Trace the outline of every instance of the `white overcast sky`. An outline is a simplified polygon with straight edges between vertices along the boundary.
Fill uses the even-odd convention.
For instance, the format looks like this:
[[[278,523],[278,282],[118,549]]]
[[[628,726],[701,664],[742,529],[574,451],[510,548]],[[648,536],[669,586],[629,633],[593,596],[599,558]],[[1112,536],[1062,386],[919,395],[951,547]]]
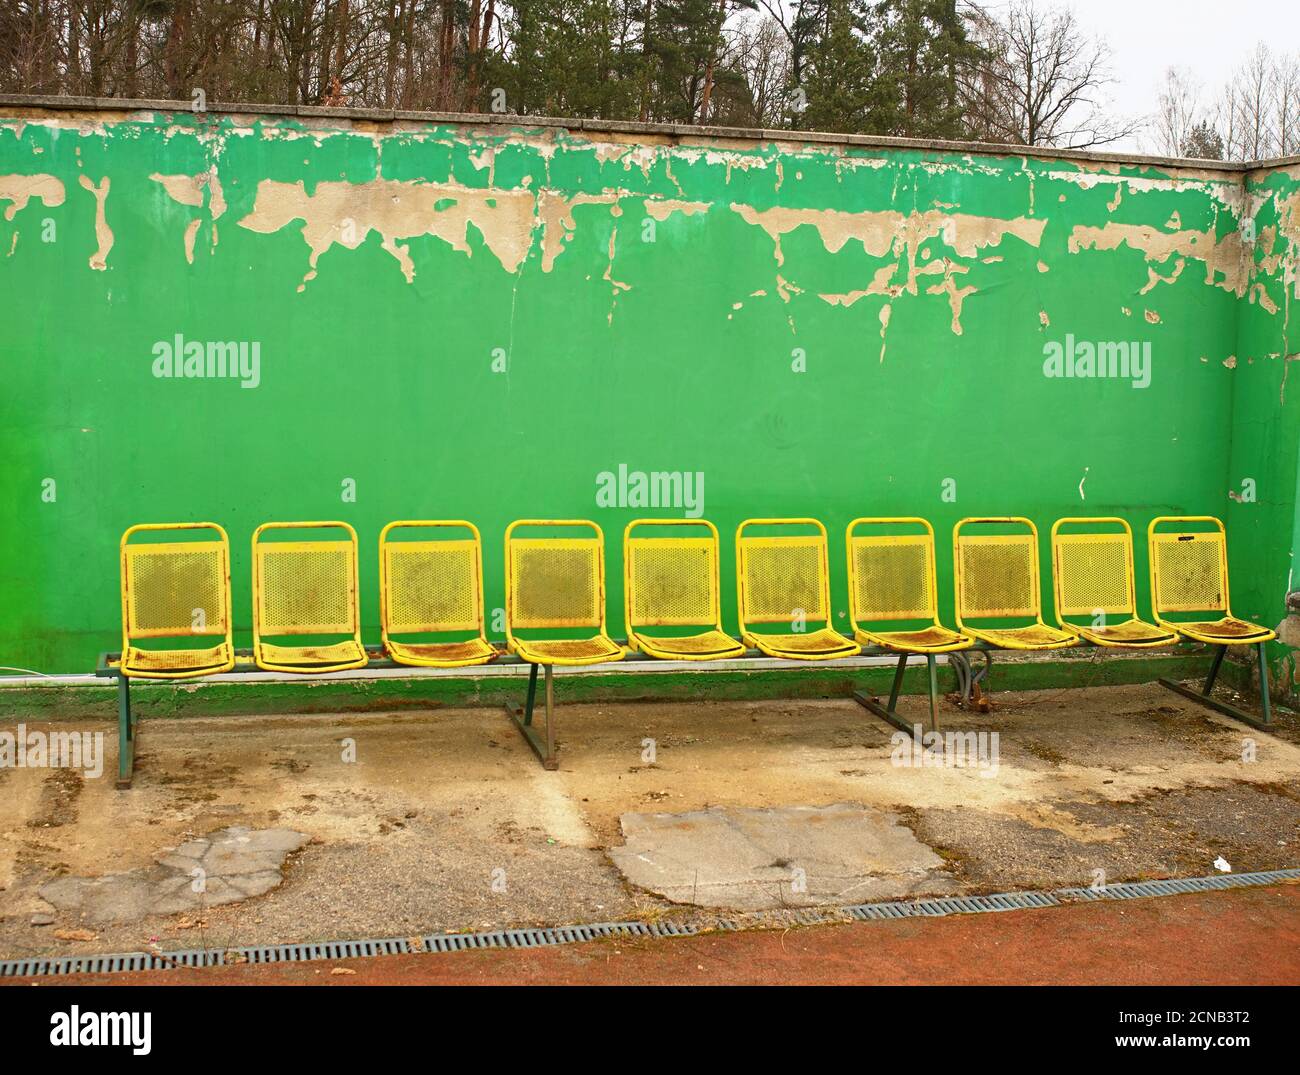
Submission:
[[[1072,7],[1081,23],[1109,45],[1115,83],[1108,88],[1116,111],[1133,117],[1151,114],[1167,69],[1172,66],[1188,68],[1203,86],[1203,101],[1210,102],[1261,39],[1276,53],[1300,53],[1300,0],[1082,0],[1076,3],[1061,3],[1056,0],[1036,0],[1040,5]],[[1139,135],[1125,143],[1117,143],[1113,149],[1155,151],[1148,136]],[[999,8],[1006,6],[994,0],[987,6]]]

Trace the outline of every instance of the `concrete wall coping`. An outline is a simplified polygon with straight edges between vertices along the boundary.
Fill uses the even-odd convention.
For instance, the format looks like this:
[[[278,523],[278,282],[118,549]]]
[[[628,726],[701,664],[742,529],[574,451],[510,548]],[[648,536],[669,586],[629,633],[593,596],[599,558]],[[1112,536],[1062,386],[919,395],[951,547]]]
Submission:
[[[207,113],[386,123],[409,122],[558,129],[592,134],[645,135],[676,140],[722,140],[757,144],[784,143],[891,149],[907,149],[1127,165],[1217,171],[1232,175],[1300,164],[1300,155],[1248,162],[1228,162],[1176,157],[992,143],[822,132],[722,127],[490,113],[447,113],[342,107],[296,106],[221,102],[208,104]],[[97,111],[122,113],[124,117],[141,111],[193,112],[190,101],[0,94],[0,108],[61,112]]]

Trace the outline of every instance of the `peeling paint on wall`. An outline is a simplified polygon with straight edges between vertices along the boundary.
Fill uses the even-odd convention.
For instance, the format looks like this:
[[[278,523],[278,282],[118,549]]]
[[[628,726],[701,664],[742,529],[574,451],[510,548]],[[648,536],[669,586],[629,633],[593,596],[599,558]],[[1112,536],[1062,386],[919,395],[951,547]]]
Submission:
[[[1198,260],[1205,266],[1205,284],[1217,286],[1238,296],[1244,295],[1250,269],[1248,252],[1236,231],[1217,239],[1212,230],[1163,232],[1150,225],[1132,225],[1109,222],[1101,227],[1076,225],[1071,232],[1069,248],[1072,254],[1082,250],[1113,251],[1125,246],[1142,253],[1147,261],[1163,264],[1178,256]]]
[[[107,258],[114,244],[114,235],[107,222],[106,203],[110,187],[110,178],[105,175],[97,186],[88,176],[82,174],[79,178],[79,184],[95,198],[95,232],[97,247],[87,260],[91,269],[102,271],[107,269]]]
[[[37,316],[0,321],[0,350],[20,356],[0,405],[0,490],[25,531],[46,527],[34,489],[50,474],[79,516],[75,541],[51,529],[20,571],[0,561],[0,649],[9,664],[78,672],[116,631],[115,540],[128,523],[158,516],[217,518],[232,532],[236,591],[247,594],[247,533],[288,510],[336,515],[339,480],[353,477],[364,494],[346,509],[367,543],[390,518],[446,509],[481,525],[489,594],[503,584],[491,543],[515,514],[589,515],[591,470],[621,459],[708,473],[709,516],[726,535],[745,513],[820,515],[833,533],[860,514],[927,514],[941,535],[960,514],[1024,512],[1042,527],[1079,506],[1128,518],[1137,533],[1156,512],[1256,512],[1232,537],[1232,556],[1246,556],[1239,613],[1276,616],[1279,519],[1295,511],[1297,392],[1288,392],[1300,241],[1300,168],[1249,173],[946,150],[459,124],[126,112],[0,119],[0,287],[16,310],[49,310],[53,298],[79,313],[56,340]],[[151,375],[151,340],[258,340],[263,374],[255,391]],[[1069,336],[1150,344],[1155,374],[1149,384],[1045,377],[1043,344]],[[194,430],[215,430],[234,459],[265,459],[269,441],[295,446],[290,462],[241,474],[235,489],[212,482],[213,444]],[[132,394],[133,416],[104,393],[67,391],[90,374]],[[1260,475],[1260,503],[1224,503],[1237,475]],[[956,431],[997,440],[1005,465],[962,447]],[[826,467],[827,438],[859,466]],[[1086,457],[1042,451],[1047,443],[1087,443]],[[961,490],[960,506],[933,495],[948,478]],[[38,239],[32,220],[57,224],[58,242]],[[373,558],[362,557],[362,589],[374,594]],[[607,594],[616,617],[622,591],[616,567]],[[628,520],[614,511],[598,520],[612,534]],[[373,634],[374,601],[363,600],[366,633]],[[89,558],[85,535],[105,537]]]
[[[49,208],[55,208],[63,204],[65,197],[65,185],[51,174],[30,175],[0,175],[0,201],[8,202],[4,212],[4,220],[10,221],[27,206],[31,198],[36,198]]]

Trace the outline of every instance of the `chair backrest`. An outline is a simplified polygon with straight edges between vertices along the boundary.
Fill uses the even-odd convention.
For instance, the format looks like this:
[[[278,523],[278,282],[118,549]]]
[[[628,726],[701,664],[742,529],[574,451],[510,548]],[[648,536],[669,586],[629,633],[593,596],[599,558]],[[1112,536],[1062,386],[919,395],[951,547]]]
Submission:
[[[627,524],[624,535],[624,589],[625,623],[629,638],[637,626],[710,626],[721,629],[718,531],[711,522],[701,519],[639,519]],[[707,529],[707,535],[668,537],[641,536],[656,527]]]
[[[586,520],[520,520],[510,524],[505,535],[506,579],[506,628],[508,640],[520,629],[594,628],[605,632],[605,598],[603,532],[596,523]],[[591,529],[595,537],[554,536],[519,538],[514,533],[521,528],[551,529],[576,527]]]
[[[462,520],[405,520],[388,523],[381,532],[379,543],[381,634],[386,642],[390,634],[443,633],[476,631],[484,638],[486,630],[483,596],[480,532],[472,523]],[[393,533],[399,531],[429,530],[468,533],[468,537],[409,539],[392,540]]]
[[[128,528],[121,538],[120,548],[123,651],[132,639],[222,635],[229,643],[232,637],[229,545],[227,533],[220,525],[209,522],[169,524],[141,524]],[[216,536],[213,540],[131,542],[132,536],[145,533],[176,537],[180,531],[207,531]]]
[[[1117,517],[1066,517],[1055,521],[1051,532],[1053,588],[1057,620],[1063,623],[1065,617],[1098,615],[1136,617],[1136,608],[1132,532],[1127,520]],[[1067,527],[1087,528],[1073,532],[1064,532]]]
[[[747,623],[789,623],[797,616],[810,621],[831,621],[826,528],[820,521],[808,518],[750,519],[741,523],[736,532],[736,542],[739,619],[742,631]],[[746,536],[745,529],[759,526],[784,528],[815,527],[816,534],[784,534],[776,536]]]
[[[933,527],[921,517],[877,517],[854,519],[846,529],[846,553],[849,588],[851,628],[856,630],[860,623],[924,619],[937,624],[937,592]],[[890,530],[923,527],[923,533],[894,533]]]
[[[1163,517],[1153,519],[1148,528],[1149,553],[1153,612],[1157,618],[1167,612],[1200,612],[1213,611],[1231,615],[1230,608],[1225,528],[1219,518],[1206,516]],[[1188,524],[1210,524],[1211,530],[1188,530]],[[1157,531],[1158,526],[1177,523],[1178,530]]]
[[[252,538],[254,631],[254,643],[262,636],[350,634],[360,643],[357,573],[357,540],[354,528],[342,521],[310,521],[306,522],[269,522],[257,527]],[[283,541],[262,541],[262,534],[274,530],[330,530],[343,530],[346,539],[318,539]]]
[[[1033,521],[1023,517],[973,517],[960,520],[954,528],[954,564],[956,599],[955,605],[957,626],[961,627],[965,619],[1014,618],[1030,617],[1041,621],[1041,596],[1038,566],[1038,533]],[[966,529],[988,525],[1018,528],[1018,533],[965,533]]]

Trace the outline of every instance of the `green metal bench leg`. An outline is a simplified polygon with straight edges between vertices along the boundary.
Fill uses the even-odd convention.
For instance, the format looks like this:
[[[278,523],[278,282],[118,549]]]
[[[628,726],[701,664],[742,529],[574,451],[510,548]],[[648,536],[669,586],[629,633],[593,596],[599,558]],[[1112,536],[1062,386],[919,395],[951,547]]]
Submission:
[[[525,707],[507,706],[508,714],[528,744],[547,770],[558,770],[558,759],[555,752],[553,721],[553,669],[551,665],[544,666],[545,678],[545,739],[541,739],[533,725],[533,718],[539,665],[531,664],[529,682]]]
[[[1206,679],[1201,693],[1207,696],[1211,694],[1227,650],[1227,646],[1218,646],[1210,670]]]
[[[859,691],[853,693],[853,699],[872,713],[898,729],[912,736],[914,729],[895,711],[909,654],[903,653],[899,657],[894,676],[888,706],[882,706],[877,699]],[[931,687],[933,692],[935,681],[933,655],[929,655],[931,671]],[[934,710],[934,699],[932,693],[932,721]]]
[[[1266,643],[1262,642],[1258,644],[1258,664],[1260,680],[1262,719],[1264,725],[1271,725],[1271,710],[1269,684],[1266,653]]]
[[[117,677],[118,683],[118,723],[119,770],[116,782],[116,789],[129,789],[132,785],[137,735],[137,725],[132,713],[130,694],[130,678],[119,673]]]
[[[1201,705],[1258,729],[1267,730],[1271,724],[1271,710],[1268,685],[1265,644],[1258,644],[1258,657],[1261,680],[1261,698],[1262,720],[1232,705],[1210,697],[1228,646],[1217,646],[1215,656],[1203,687],[1200,692],[1164,677],[1158,680],[1159,684]]]
[[[907,655],[902,653],[897,664],[891,690],[887,708],[889,712],[895,713],[907,662]]]
[[[928,653],[927,658],[931,724],[931,731],[938,732],[938,700],[937,677],[937,659],[933,653]]]

